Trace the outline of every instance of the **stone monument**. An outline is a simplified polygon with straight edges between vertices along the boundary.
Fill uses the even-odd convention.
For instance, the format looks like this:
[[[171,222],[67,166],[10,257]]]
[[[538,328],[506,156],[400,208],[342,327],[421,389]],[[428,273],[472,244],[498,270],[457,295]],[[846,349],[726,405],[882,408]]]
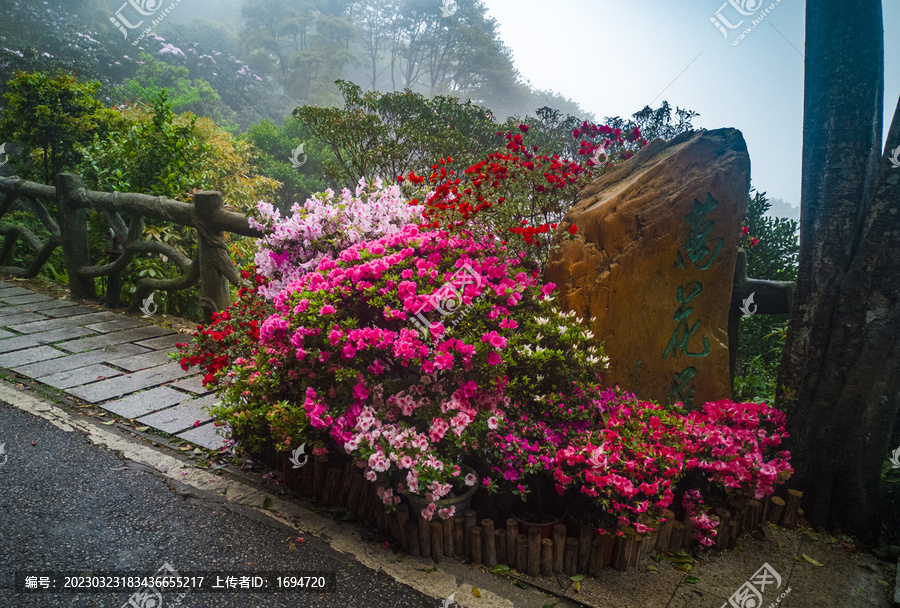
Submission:
[[[604,381],[660,403],[683,402],[687,408],[696,408],[708,401],[731,397],[731,383],[728,326],[741,224],[746,212],[750,181],[750,161],[744,138],[735,128],[685,133],[670,141],[655,140],[631,158],[587,186],[560,226],[561,232],[576,224],[577,238],[563,242],[546,265],[544,279],[556,283],[561,306],[591,321],[593,333],[604,342],[611,367]]]

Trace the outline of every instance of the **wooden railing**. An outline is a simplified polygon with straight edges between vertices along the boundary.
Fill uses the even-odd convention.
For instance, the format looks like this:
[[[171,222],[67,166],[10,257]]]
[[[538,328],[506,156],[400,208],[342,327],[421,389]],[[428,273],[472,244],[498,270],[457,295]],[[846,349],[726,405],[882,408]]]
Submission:
[[[59,174],[53,187],[15,178],[0,177],[0,220],[15,207],[16,202],[25,203],[51,235],[45,241],[23,226],[0,227],[4,239],[0,257],[0,272],[26,278],[34,277],[41,271],[57,248],[62,248],[69,280],[69,289],[73,299],[97,299],[95,278],[107,277],[107,305],[117,308],[121,289],[121,273],[138,255],[159,254],[165,256],[180,268],[182,275],[172,279],[140,279],[136,285],[136,291],[129,308],[136,311],[150,294],[158,290],[170,292],[187,289],[199,283],[200,305],[207,319],[230,304],[229,283],[240,286],[242,279],[229,255],[225,237],[226,232],[249,237],[261,236],[260,232],[250,227],[244,214],[224,210],[221,193],[212,191],[197,192],[192,203],[134,193],[107,193],[86,190],[79,175]],[[145,217],[196,229],[198,246],[195,257],[191,260],[169,244],[142,239]],[[105,263],[93,263],[89,247],[87,218],[89,209],[101,213],[107,221],[115,243],[122,247]],[[7,266],[20,240],[36,252],[35,258],[26,268]],[[56,218],[41,201],[56,201]]]

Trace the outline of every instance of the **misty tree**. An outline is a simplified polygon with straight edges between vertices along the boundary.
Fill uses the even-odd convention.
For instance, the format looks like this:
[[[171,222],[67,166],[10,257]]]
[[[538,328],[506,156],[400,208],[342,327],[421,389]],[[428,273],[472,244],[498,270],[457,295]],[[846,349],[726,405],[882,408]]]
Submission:
[[[872,543],[878,535],[879,478],[883,462],[891,448],[890,439],[900,403],[900,273],[900,172],[889,163],[890,150],[900,145],[900,104],[895,112],[883,151],[884,39],[881,0],[860,0],[853,5],[853,19],[847,19],[847,3],[836,0],[809,0],[806,15],[805,84],[799,270],[796,293],[778,383],[778,405],[790,412],[788,429],[796,483],[803,490],[806,518],[815,525],[842,528]]]
[[[442,158],[452,157],[460,167],[469,166],[495,146],[498,127],[488,109],[448,96],[425,97],[408,89],[401,92],[363,92],[360,86],[340,80],[338,84],[343,95],[344,107],[300,106],[293,114],[307,129],[313,139],[331,154],[324,164],[327,176],[336,184],[353,184],[361,177],[391,180],[412,170],[423,171]]]
[[[288,57],[293,53],[299,52],[305,45],[305,21],[295,3],[288,0],[247,0],[241,10],[245,21],[242,36],[246,48],[250,53],[252,64],[259,70],[272,67],[272,58],[283,79],[287,77]]]
[[[362,2],[354,3],[353,7],[358,41],[365,66],[369,76],[369,87],[373,90],[378,88],[379,77],[388,70],[386,66],[394,66],[399,56],[400,42],[397,31],[400,16],[399,3],[395,0],[370,0]],[[396,89],[396,82],[393,77],[392,69],[392,89]]]
[[[306,103],[318,102],[324,103],[339,100],[332,84],[341,74],[344,67],[354,57],[349,48],[354,35],[354,27],[350,17],[351,4],[343,0],[245,0],[242,11],[245,20],[242,35],[244,45],[254,69],[276,76],[281,85],[294,99]]]

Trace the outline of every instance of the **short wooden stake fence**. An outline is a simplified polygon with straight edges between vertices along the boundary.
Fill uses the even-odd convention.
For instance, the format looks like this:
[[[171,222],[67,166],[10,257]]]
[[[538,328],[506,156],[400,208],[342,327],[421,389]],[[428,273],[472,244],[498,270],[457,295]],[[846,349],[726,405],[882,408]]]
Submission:
[[[411,513],[408,505],[400,504],[394,513],[389,513],[378,496],[375,484],[366,481],[358,468],[351,464],[330,467],[329,456],[314,456],[309,466],[294,470],[287,459],[279,463],[276,456],[270,456],[270,465],[280,465],[287,486],[330,507],[343,507],[396,542],[405,553],[415,557],[430,557],[436,563],[447,557],[460,557],[488,568],[502,564],[530,576],[549,576],[556,574],[597,576],[607,567],[622,571],[636,567],[658,552],[676,552],[694,546],[693,526],[689,518],[678,521],[671,510],[665,511],[661,522],[655,522],[646,516],[638,521],[651,529],[642,535],[632,526],[600,532],[589,527],[568,528],[565,524],[555,524],[548,538],[542,538],[542,529],[534,526],[528,528],[526,534],[519,534],[519,523],[512,517],[500,523],[488,518],[479,519],[476,510],[467,510],[454,519],[429,521]],[[802,492],[788,489],[787,500],[774,495],[764,500],[733,500],[711,512],[720,519],[715,539],[716,551],[731,550],[740,534],[754,531],[766,522],[792,528],[800,522]]]

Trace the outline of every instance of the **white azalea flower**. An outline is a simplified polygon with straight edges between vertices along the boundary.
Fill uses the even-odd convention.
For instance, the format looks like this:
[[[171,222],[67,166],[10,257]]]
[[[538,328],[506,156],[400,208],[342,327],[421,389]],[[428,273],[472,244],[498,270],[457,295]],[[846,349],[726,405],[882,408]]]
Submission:
[[[545,325],[549,322],[549,318],[539,317],[535,317],[535,322],[539,325]]]

